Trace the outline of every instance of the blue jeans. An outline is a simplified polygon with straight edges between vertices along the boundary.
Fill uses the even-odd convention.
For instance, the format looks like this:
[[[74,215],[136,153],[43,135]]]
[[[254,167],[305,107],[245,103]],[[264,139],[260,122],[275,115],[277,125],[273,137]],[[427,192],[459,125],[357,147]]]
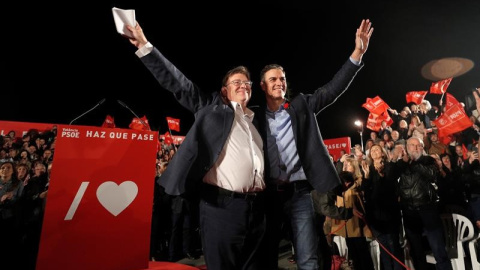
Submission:
[[[404,256],[402,247],[400,245],[399,232],[395,233],[382,233],[378,231],[372,226],[371,229],[373,233],[376,237],[376,239],[384,248],[388,250],[392,255],[388,254],[384,249],[380,247],[380,257],[383,270],[402,270],[405,268],[395,260],[392,256],[393,256],[404,264]]]
[[[306,188],[302,188],[294,191],[290,201],[290,208],[288,213],[291,223],[293,243],[296,257],[297,268],[298,270],[307,269],[318,269],[318,256],[317,252],[318,242],[318,233],[317,233],[319,226],[316,221],[312,198],[311,197],[310,189]]]

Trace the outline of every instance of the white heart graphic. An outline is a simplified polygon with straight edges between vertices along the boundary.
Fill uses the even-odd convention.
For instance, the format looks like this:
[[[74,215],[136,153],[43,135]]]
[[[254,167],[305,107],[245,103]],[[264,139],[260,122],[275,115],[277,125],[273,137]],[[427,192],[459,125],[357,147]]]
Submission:
[[[138,188],[136,184],[131,181],[126,181],[118,185],[112,181],[108,181],[101,184],[98,188],[96,193],[99,201],[105,209],[115,216],[119,214],[129,206],[138,194]]]
[[[342,143],[342,147],[346,147],[346,143]]]

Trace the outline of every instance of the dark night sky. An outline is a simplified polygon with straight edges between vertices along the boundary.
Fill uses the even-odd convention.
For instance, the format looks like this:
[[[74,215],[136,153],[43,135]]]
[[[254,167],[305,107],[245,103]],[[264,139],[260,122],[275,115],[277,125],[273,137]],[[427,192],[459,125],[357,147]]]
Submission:
[[[258,73],[265,64],[278,63],[285,67],[289,86],[293,93],[308,93],[327,82],[347,59],[354,47],[354,34],[362,18],[370,18],[375,28],[369,49],[364,57],[365,66],[359,73],[347,92],[317,117],[324,138],[351,136],[353,144],[360,141],[353,123],[356,119],[366,120],[368,113],[362,106],[367,97],[381,96],[392,108],[399,109],[406,105],[405,94],[410,91],[428,90],[432,81],[421,76],[421,68],[431,60],[449,57],[460,57],[472,60],[475,64],[470,71],[453,79],[448,91],[461,101],[476,87],[480,87],[480,1],[355,1],[340,0],[333,3],[322,1],[244,1],[226,2],[216,5],[210,1],[196,1],[192,4],[186,1],[107,1],[93,5],[82,2],[61,1],[59,5],[43,1],[28,5],[22,2],[6,8],[4,12],[12,19],[4,23],[1,69],[3,87],[1,120],[66,124],[105,97],[107,101],[75,124],[100,126],[107,114],[114,116],[117,127],[127,128],[133,115],[115,101],[119,98],[140,116],[146,115],[153,129],[164,133],[167,128],[165,116],[181,118],[181,135],[185,135],[193,120],[193,116],[177,104],[172,95],[161,88],[134,54],[135,48],[116,32],[111,11],[112,6],[136,10],[136,17],[150,42],[156,46],[188,77],[206,91],[218,91],[225,72],[236,65],[245,65],[250,69],[254,83],[254,91],[251,105],[262,101]],[[438,98],[426,96],[432,101]]]

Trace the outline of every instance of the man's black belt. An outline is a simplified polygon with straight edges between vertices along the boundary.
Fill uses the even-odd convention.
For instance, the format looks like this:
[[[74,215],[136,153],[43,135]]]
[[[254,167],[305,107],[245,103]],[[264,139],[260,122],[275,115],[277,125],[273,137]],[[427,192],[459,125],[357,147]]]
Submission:
[[[216,186],[208,184],[204,184],[203,186],[203,190],[204,196],[206,196],[210,198],[225,197],[242,199],[252,201],[258,198],[262,195],[262,192],[255,192],[241,193],[229,190]]]
[[[281,182],[283,181],[275,181],[274,184],[276,190],[280,192],[283,191],[298,191],[305,190],[305,189],[312,190],[313,189],[311,185],[308,181],[309,180],[295,180],[297,181],[286,182],[288,181]]]

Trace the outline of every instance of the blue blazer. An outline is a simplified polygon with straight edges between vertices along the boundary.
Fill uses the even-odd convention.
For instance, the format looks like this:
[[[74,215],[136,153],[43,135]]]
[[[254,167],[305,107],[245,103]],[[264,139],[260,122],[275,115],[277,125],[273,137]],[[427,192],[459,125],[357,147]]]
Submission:
[[[154,47],[152,52],[140,59],[164,89],[170,91],[182,106],[194,113],[195,120],[178,150],[169,163],[166,171],[161,175],[159,182],[165,189],[166,194],[179,195],[188,191],[198,192],[199,187],[206,172],[214,165],[222,150],[232,127],[234,116],[234,111],[230,103],[223,100],[219,92],[210,94],[203,92]],[[259,129],[255,119],[253,124]]]
[[[323,141],[315,115],[323,109],[334,102],[348,87],[354,78],[357,72],[363,67],[363,62],[359,67],[348,60],[335,75],[331,81],[319,88],[312,94],[300,94],[291,100],[287,109],[292,121],[292,127],[299,157],[308,181],[317,191],[322,193],[330,190],[341,183],[334,165],[331,160],[327,149]],[[254,108],[255,116],[259,123],[259,131],[264,142],[265,170],[265,179],[267,179],[267,185],[272,183],[268,181],[270,168],[269,158],[267,148],[266,131],[268,124],[265,111],[267,107],[263,106],[257,110]],[[330,123],[333,125],[342,123]]]

